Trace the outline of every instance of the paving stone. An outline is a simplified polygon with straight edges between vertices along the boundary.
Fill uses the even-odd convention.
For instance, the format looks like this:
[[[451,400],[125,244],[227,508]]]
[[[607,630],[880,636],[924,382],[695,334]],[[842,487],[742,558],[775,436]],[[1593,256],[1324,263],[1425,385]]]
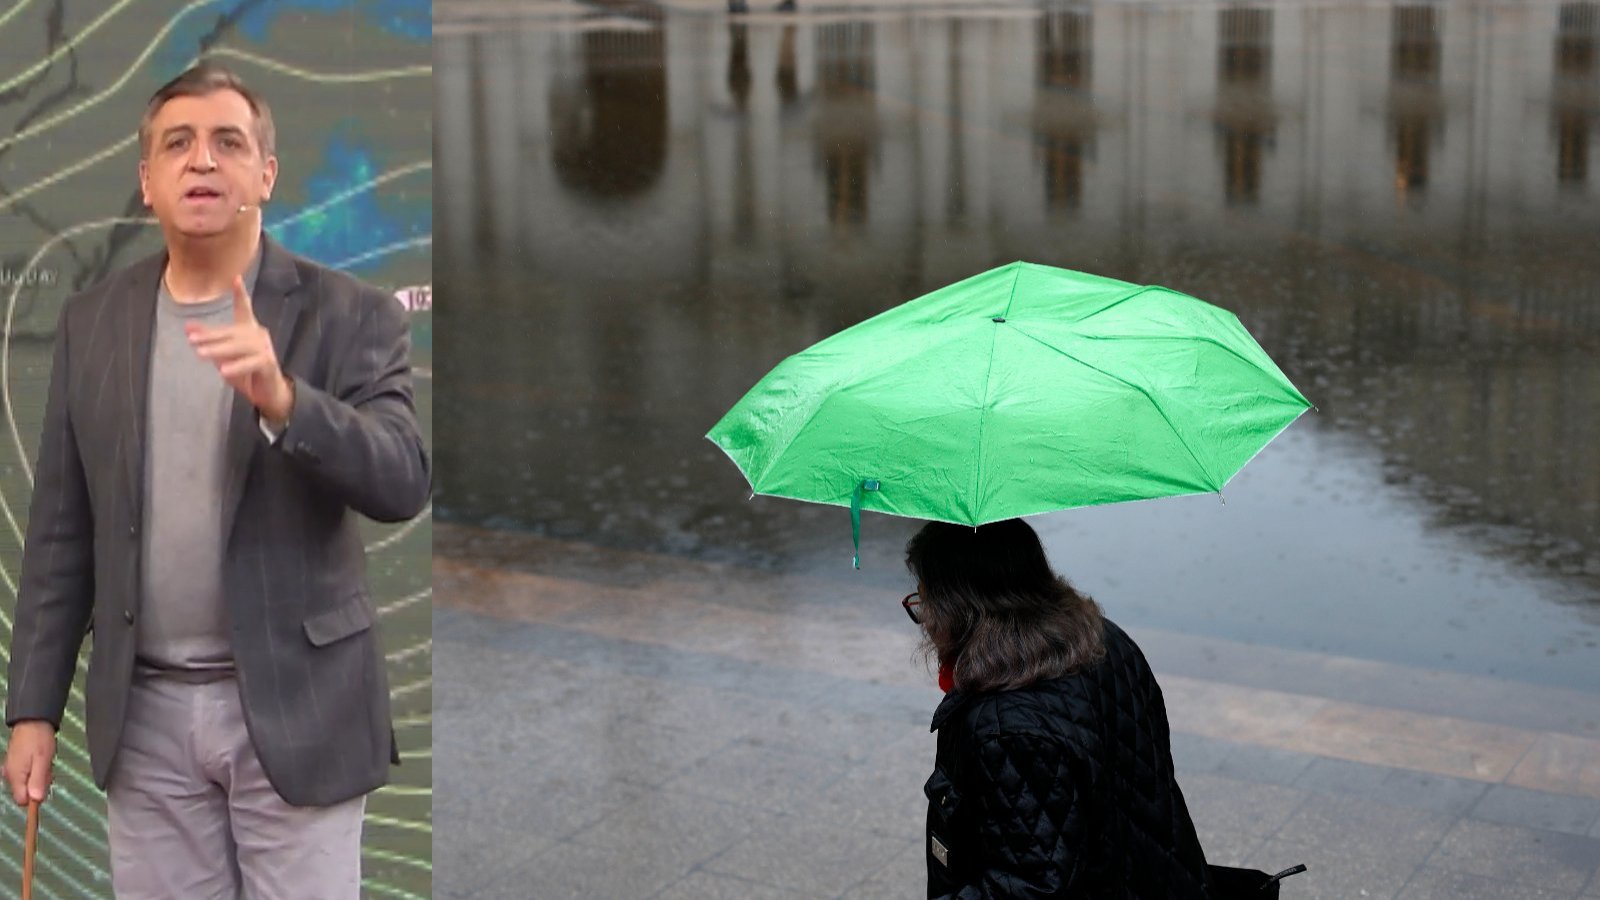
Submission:
[[[661,857],[686,873],[726,850],[758,827],[769,824],[774,815],[746,805],[734,805],[693,795],[666,791],[648,791],[629,803],[618,808],[572,837],[574,843],[605,849],[627,856],[645,853]]]
[[[1483,795],[1490,785],[1478,781],[1333,758],[1318,758],[1312,762],[1294,783],[1297,788],[1355,795],[1385,803],[1427,810],[1454,816],[1465,814]]]
[[[749,837],[705,865],[704,869],[717,874],[736,875],[763,883],[783,886],[819,897],[836,897],[879,871],[888,859],[905,850],[907,842],[867,832],[841,828],[830,822],[784,816],[754,831]]]
[[[836,781],[811,797],[798,802],[793,811],[796,816],[813,820],[835,822],[841,827],[872,832],[895,839],[916,839],[924,830],[927,801],[922,789],[927,776],[920,770],[904,765],[896,767],[864,765],[852,766]]]
[[[807,900],[809,895],[732,876],[719,875],[704,871],[694,871],[670,885],[654,896],[651,900]]]
[[[1574,894],[1584,889],[1600,866],[1600,839],[1566,833],[1463,819],[1445,836],[1430,863],[1450,870],[1518,884],[1524,884]]]
[[[489,890],[507,891],[507,896],[545,900],[591,900],[596,897],[611,900],[643,900],[658,894],[687,874],[686,868],[669,854],[658,852],[658,845],[634,848],[600,847],[563,842],[553,845],[532,859],[525,868],[490,885]]]
[[[1492,785],[1471,811],[1472,818],[1586,836],[1600,821],[1600,800],[1555,794],[1503,784]]]
[[[884,866],[860,883],[849,889],[841,896],[841,900],[902,900],[926,896],[927,872],[926,853],[921,839],[909,843]]]
[[[1511,883],[1427,865],[1423,867],[1398,895],[1396,900],[1570,900],[1570,893]]]
[[[1200,772],[1224,775],[1241,780],[1267,784],[1291,785],[1316,757],[1304,753],[1177,732],[1171,734],[1171,745],[1175,767],[1180,775],[1180,785],[1185,772]]]
[[[1265,840],[1261,835],[1202,827],[1197,823],[1198,836],[1208,863],[1225,866],[1243,867],[1245,860],[1249,859]]]
[[[1290,876],[1281,883],[1281,895],[1296,900],[1385,900],[1393,898],[1419,868],[1421,855],[1413,851],[1399,851],[1391,853],[1371,853],[1356,851],[1341,845],[1328,846],[1267,838],[1243,865],[1273,874],[1297,864],[1306,864],[1307,871]]]
[[[501,772],[488,773],[479,783],[456,785],[459,776],[453,775],[441,780],[434,802],[435,834],[449,834],[448,825],[453,822],[469,822],[554,840],[568,838],[643,795],[645,789],[615,781],[592,782],[570,778],[557,767],[548,767],[554,774],[519,777]],[[507,768],[526,766],[525,760],[507,760]]]
[[[435,816],[435,830],[450,835],[448,840],[436,842],[431,855],[435,890],[443,900],[473,898],[508,876],[526,870],[532,860],[552,846],[551,840],[450,815]]]
[[[845,774],[847,767],[841,763],[820,761],[813,756],[793,753],[767,746],[740,741],[706,758],[662,786],[668,790],[695,794],[729,803],[749,806],[773,812],[791,812],[803,803],[811,804],[817,796]]]
[[[1375,860],[1420,864],[1452,826],[1453,818],[1436,813],[1393,806],[1364,798],[1343,795],[1309,794],[1303,803],[1274,836],[1285,841],[1317,848],[1324,859],[1337,852]]]
[[[1201,832],[1226,831],[1263,837],[1273,834],[1293,815],[1307,796],[1306,792],[1283,786],[1258,784],[1213,774],[1191,773],[1180,777],[1180,784],[1188,807],[1197,827]]]

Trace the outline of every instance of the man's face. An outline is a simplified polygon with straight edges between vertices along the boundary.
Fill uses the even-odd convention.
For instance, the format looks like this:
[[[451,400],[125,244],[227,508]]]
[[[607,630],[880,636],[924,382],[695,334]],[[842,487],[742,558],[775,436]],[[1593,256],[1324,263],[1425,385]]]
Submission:
[[[180,96],[167,101],[157,112],[151,124],[149,145],[139,167],[142,198],[162,225],[192,238],[218,234],[250,219],[238,211],[241,205],[256,205],[269,198],[276,177],[277,160],[263,156],[256,136],[254,115],[244,97],[232,90],[220,89],[203,96]]]

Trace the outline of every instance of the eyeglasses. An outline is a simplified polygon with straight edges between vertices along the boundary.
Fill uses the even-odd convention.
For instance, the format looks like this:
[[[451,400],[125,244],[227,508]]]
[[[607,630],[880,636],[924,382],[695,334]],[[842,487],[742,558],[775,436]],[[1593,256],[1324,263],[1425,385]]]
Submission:
[[[918,610],[916,608],[921,602],[919,592],[915,591],[905,596],[902,601],[902,605],[910,619],[916,624],[921,625],[922,623]]]

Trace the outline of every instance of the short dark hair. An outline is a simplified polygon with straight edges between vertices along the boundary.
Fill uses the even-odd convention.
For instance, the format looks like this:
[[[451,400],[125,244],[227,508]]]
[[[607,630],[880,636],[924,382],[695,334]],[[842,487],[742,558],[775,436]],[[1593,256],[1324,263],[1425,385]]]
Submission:
[[[907,566],[918,581],[921,594],[920,615],[925,629],[924,651],[942,665],[951,667],[956,689],[966,692],[1009,690],[1090,667],[1104,657],[1104,624],[1099,605],[1052,571],[1036,532],[1019,518],[976,527],[930,521],[907,544]]]
[[[150,148],[152,122],[163,105],[173,98],[184,96],[205,96],[220,90],[232,90],[243,97],[254,113],[256,138],[263,159],[275,154],[275,130],[270,110],[264,98],[250,88],[232,71],[214,61],[202,60],[156,90],[148,103],[139,126],[139,139],[142,157],[147,156]]]

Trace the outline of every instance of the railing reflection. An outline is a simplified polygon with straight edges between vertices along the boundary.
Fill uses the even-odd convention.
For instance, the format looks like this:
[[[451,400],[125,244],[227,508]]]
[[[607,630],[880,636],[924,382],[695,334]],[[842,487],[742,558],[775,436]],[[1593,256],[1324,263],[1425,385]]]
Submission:
[[[1391,13],[1391,60],[1390,123],[1395,158],[1394,181],[1396,195],[1403,199],[1423,192],[1427,188],[1430,172],[1430,153],[1435,138],[1442,132],[1444,111],[1439,89],[1441,58],[1439,27],[1440,10],[1433,6],[1396,6]]]
[[[818,101],[816,141],[825,182],[827,218],[834,225],[858,225],[867,221],[872,163],[878,136],[874,63],[875,24],[868,22],[849,22],[820,25],[816,30]]]
[[[1044,173],[1045,200],[1048,210],[1076,209],[1082,202],[1085,160],[1094,153],[1095,119],[1093,96],[1093,12],[1086,9],[1049,9],[1041,16],[1036,27],[1037,54],[1036,85],[1032,120],[1037,154]]]
[[[1222,147],[1224,196],[1229,204],[1255,204],[1260,197],[1264,152],[1271,144],[1277,127],[1272,95],[1272,11],[1264,8],[1229,8],[1217,12],[1218,22],[1216,124]]]
[[[640,31],[588,31],[581,36],[582,74],[575,85],[554,92],[550,99],[552,126],[552,161],[563,186],[599,198],[616,198],[639,194],[653,185],[665,167],[667,144],[667,73],[664,33],[660,28]]]
[[[1590,149],[1590,133],[1600,119],[1600,16],[1600,4],[1592,2],[1565,3],[1560,7],[1555,45],[1555,63],[1553,108],[1557,151],[1557,178],[1563,185],[1581,185],[1587,180]]]

